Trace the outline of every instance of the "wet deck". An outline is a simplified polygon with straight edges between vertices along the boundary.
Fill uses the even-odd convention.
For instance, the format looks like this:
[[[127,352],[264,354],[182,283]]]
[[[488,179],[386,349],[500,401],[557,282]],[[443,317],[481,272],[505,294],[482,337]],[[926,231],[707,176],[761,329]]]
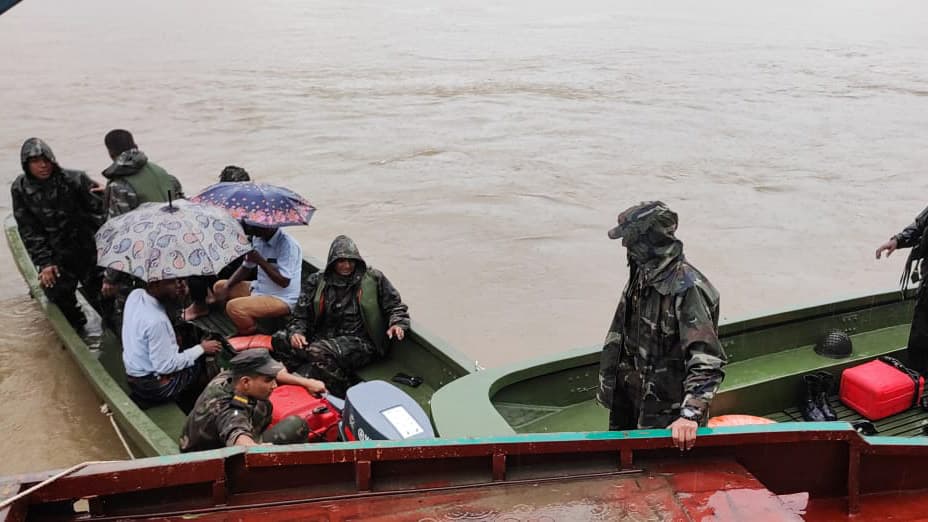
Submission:
[[[918,407],[913,407],[901,413],[873,422],[879,436],[903,436],[908,437],[923,436],[922,427],[928,425],[928,412]],[[855,411],[842,404],[837,395],[830,397],[829,401],[839,421],[852,422],[866,419]],[[799,408],[793,407],[763,416],[779,422],[804,422]]]

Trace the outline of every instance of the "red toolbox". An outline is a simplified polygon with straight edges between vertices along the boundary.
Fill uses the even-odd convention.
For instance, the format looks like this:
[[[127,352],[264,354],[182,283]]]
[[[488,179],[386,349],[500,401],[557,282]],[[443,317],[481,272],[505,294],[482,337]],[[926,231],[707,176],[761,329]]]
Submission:
[[[924,391],[924,378],[919,376],[916,393],[916,372],[907,369],[909,373],[895,366],[904,367],[895,360],[889,359],[890,363],[878,359],[843,371],[841,376],[839,397],[842,402],[871,421],[878,420],[906,410],[916,404]]]
[[[333,442],[338,440],[338,425],[341,415],[324,397],[320,398],[313,397],[304,387],[293,385],[282,385],[274,389],[269,399],[272,404],[272,420],[269,428],[287,416],[294,415],[302,417],[308,424],[310,431],[307,442]]]

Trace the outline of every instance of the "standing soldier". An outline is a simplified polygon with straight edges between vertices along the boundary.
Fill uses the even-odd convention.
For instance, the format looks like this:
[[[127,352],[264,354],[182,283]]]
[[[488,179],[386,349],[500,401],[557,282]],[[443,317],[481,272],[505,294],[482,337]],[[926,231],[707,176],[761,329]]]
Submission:
[[[79,281],[93,298],[99,286],[94,234],[102,221],[102,201],[93,192],[99,188],[84,172],[62,169],[49,146],[37,137],[24,141],[21,151],[21,163],[24,173],[13,182],[11,190],[13,212],[22,240],[39,274],[40,283],[49,300],[57,305],[72,326],[79,329],[87,322],[76,300],[75,291]]]
[[[670,428],[676,446],[682,450],[691,448],[695,442],[697,426],[706,424],[710,403],[724,377],[723,366],[727,359],[718,339],[719,294],[707,279],[684,259],[682,242],[675,237],[678,221],[677,215],[661,202],[653,201],[634,206],[618,214],[618,224],[607,233],[612,240],[620,238],[627,252],[630,275],[606,338],[601,356],[599,402],[610,409],[609,430]]]
[[[880,259],[884,251],[888,257],[898,248],[911,248],[901,280],[903,291],[907,288],[909,281],[923,281],[928,272],[928,268],[922,260],[928,255],[928,236],[925,232],[928,225],[928,207],[915,218],[913,223],[878,247],[876,251],[876,259]],[[924,375],[928,373],[928,299],[926,299],[926,285],[922,282],[918,289],[913,317],[907,347],[907,361],[909,366]]]
[[[147,156],[139,150],[131,133],[123,129],[113,129],[104,136],[104,144],[113,163],[101,173],[107,180],[104,196],[104,205],[107,218],[112,218],[130,211],[147,202],[166,202],[171,198],[176,199],[183,198],[182,186],[178,180],[159,166],[148,160]],[[108,269],[104,273],[101,291],[106,300],[104,316],[108,324],[118,335],[121,331],[123,312],[128,294],[135,288],[140,288],[145,285],[128,274]]]

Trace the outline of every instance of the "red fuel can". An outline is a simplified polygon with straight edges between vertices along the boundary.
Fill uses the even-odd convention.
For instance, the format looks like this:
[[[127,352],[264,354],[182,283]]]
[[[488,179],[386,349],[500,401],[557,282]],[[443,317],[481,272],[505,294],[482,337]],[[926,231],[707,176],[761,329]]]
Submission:
[[[304,387],[292,385],[281,385],[274,390],[269,399],[273,407],[270,427],[289,415],[298,415],[306,421],[310,429],[308,442],[333,442],[338,440],[338,430],[337,426],[341,416],[324,397],[313,397]]]
[[[875,360],[843,371],[841,378],[839,395],[842,402],[870,420],[878,420],[902,412],[913,406],[924,391],[924,377],[919,377],[917,393],[914,379],[904,372],[880,360]]]

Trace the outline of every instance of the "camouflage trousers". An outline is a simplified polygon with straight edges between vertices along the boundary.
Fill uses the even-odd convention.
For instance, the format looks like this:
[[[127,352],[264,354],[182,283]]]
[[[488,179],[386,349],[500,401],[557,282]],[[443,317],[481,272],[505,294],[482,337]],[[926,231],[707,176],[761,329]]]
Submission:
[[[282,335],[277,334],[274,340],[274,357],[284,363],[289,370],[304,376],[320,380],[325,383],[329,392],[338,397],[344,397],[347,388],[357,383],[358,379],[354,372],[377,358],[377,351],[373,344],[365,338],[354,336],[341,336],[325,339],[315,339],[304,349],[294,349],[290,346],[288,338],[285,343]]]
[[[917,293],[916,300],[906,352],[907,360],[909,367],[918,371],[924,375],[928,373],[928,284],[923,282]]]
[[[79,283],[84,288],[84,292],[92,305],[97,304],[100,286],[100,274],[95,265],[95,257],[90,259],[59,266],[59,275],[54,286],[49,288],[42,288],[46,296],[52,303],[57,305],[70,324],[77,329],[83,327],[87,320],[77,301],[76,293]]]

